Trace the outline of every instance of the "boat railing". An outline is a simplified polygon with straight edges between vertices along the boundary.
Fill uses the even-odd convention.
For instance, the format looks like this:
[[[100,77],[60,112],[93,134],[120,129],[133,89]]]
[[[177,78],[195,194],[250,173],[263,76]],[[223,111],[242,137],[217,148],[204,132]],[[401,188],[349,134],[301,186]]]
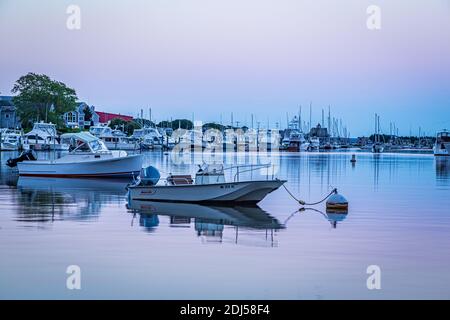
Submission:
[[[231,166],[223,169],[225,172],[225,170],[229,170],[233,173],[234,168],[236,171],[233,177],[233,182],[239,182],[240,180],[240,175],[243,173],[250,172],[251,174],[250,180],[251,179],[252,181],[253,175],[253,171],[264,169],[266,169],[266,180],[269,180],[269,175],[273,181],[275,169],[273,164],[251,164],[249,165],[243,165]]]

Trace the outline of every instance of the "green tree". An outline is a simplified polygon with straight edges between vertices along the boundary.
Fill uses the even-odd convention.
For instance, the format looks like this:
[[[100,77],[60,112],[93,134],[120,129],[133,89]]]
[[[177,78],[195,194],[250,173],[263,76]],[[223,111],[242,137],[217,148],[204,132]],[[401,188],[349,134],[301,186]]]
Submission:
[[[89,106],[85,106],[83,109],[84,116],[84,120],[87,121],[91,121],[92,119],[93,113],[90,107]]]
[[[119,118],[115,118],[110,121],[109,126],[110,128],[121,130],[128,135],[132,135],[135,129],[141,128],[140,124],[135,122],[136,121],[126,121]]]
[[[193,129],[193,125],[192,121],[185,119],[176,119],[171,122],[171,128],[174,130],[178,129],[178,128],[190,130]]]
[[[22,126],[26,128],[30,127],[34,121],[43,121],[55,123],[59,127],[63,127],[64,124],[62,115],[66,112],[75,110],[77,97],[74,89],[67,87],[64,83],[50,79],[47,75],[41,74],[30,73],[19,78],[16,82],[11,92],[16,95],[13,99],[13,103],[17,109],[17,113],[22,121]]]
[[[203,129],[205,130],[210,129],[216,129],[220,131],[221,131],[225,130],[225,126],[221,125],[222,124],[212,123],[206,123],[203,125]]]
[[[157,125],[158,127],[163,128],[172,128],[172,124],[171,121],[164,120],[164,121],[159,122]]]

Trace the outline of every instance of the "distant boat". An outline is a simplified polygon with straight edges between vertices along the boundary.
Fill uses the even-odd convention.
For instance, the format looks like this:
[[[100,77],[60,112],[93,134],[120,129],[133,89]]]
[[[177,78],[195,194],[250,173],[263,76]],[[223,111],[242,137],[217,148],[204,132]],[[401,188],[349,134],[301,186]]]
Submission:
[[[23,136],[23,141],[22,146],[24,150],[29,150],[46,151],[50,150],[61,151],[67,151],[69,148],[69,144],[59,143],[55,124],[50,123],[38,122],[34,124],[32,130]]]
[[[89,132],[103,141],[109,150],[135,150],[139,149],[139,145],[137,142],[133,141],[127,137],[125,133],[124,133],[119,130],[114,130],[107,126],[103,126],[99,125],[97,126],[91,126]]]
[[[449,156],[450,154],[450,134],[447,130],[443,130],[443,131],[437,133],[435,145],[434,144],[433,151],[435,156]]]
[[[129,155],[124,151],[110,151],[100,139],[86,132],[81,133],[70,133],[61,135],[61,140],[69,142],[73,149],[70,153],[60,158],[53,160],[26,160],[17,163],[19,174],[21,176],[34,176],[78,178],[89,177],[133,177],[133,175],[138,175],[142,167],[142,155]]]
[[[0,150],[5,151],[16,151],[20,149],[21,149],[21,132],[17,130],[7,129],[1,129],[0,135],[1,137],[0,146]]]
[[[384,143],[383,144],[380,140],[380,120],[379,115],[375,114],[375,125],[374,142],[371,149],[372,153],[383,153],[385,148]]]
[[[296,129],[290,129],[286,131],[286,135],[283,139],[282,142],[282,146],[285,150],[293,152],[302,151],[306,151],[308,148],[310,144],[306,141],[302,132]]]
[[[316,137],[311,137],[310,140],[308,148],[308,151],[318,151],[320,146],[320,139]]]
[[[143,130],[144,136],[140,139],[142,140],[141,145],[144,149],[161,149],[163,145],[163,136],[159,131],[157,128],[153,128],[149,127],[150,128],[138,129],[136,130]]]

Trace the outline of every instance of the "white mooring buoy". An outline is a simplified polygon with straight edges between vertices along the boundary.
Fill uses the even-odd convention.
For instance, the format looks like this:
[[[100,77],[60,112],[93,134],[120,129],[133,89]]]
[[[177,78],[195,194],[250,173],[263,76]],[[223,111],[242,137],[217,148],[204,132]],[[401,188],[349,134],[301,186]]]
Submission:
[[[336,189],[335,192],[327,199],[326,206],[327,210],[342,211],[348,211],[348,202],[346,198],[340,194],[339,194]]]

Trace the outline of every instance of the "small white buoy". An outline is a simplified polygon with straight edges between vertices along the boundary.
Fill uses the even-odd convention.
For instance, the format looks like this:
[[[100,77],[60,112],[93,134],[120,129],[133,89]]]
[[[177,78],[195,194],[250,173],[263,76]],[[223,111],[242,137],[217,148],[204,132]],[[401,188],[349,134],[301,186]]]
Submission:
[[[333,210],[338,211],[336,210],[343,211],[347,211],[348,209],[348,203],[347,199],[343,196],[337,193],[337,191],[329,197],[326,203],[326,206],[327,210]]]
[[[352,154],[352,157],[350,161],[351,163],[355,163],[356,162],[356,158],[355,154]]]

